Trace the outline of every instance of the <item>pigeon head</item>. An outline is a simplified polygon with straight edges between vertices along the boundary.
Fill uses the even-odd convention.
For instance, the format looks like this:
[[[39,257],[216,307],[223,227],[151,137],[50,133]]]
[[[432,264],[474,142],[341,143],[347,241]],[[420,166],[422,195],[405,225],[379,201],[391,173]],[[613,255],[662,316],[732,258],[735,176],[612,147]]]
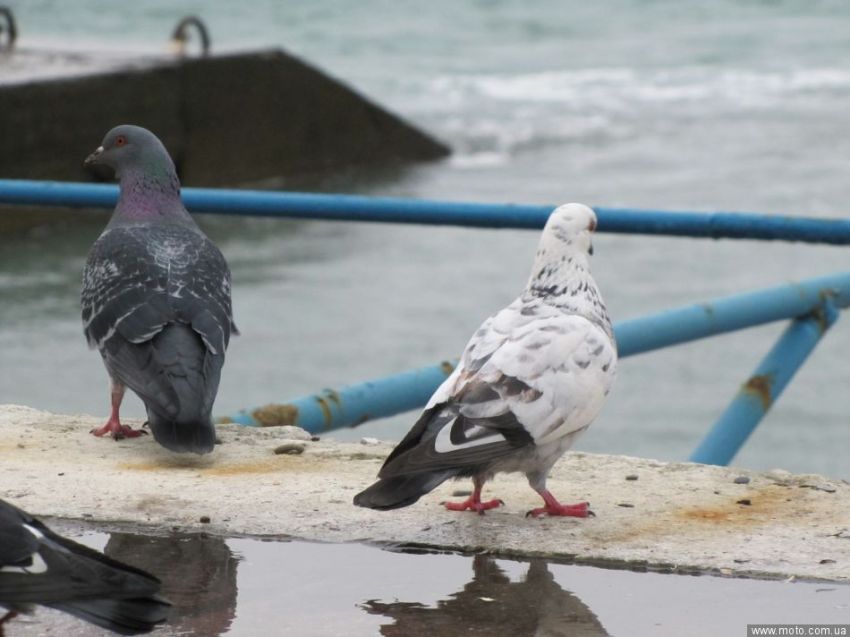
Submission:
[[[175,175],[174,165],[165,147],[155,135],[146,129],[132,125],[120,125],[109,131],[98,148],[86,158],[84,165],[98,164],[111,167],[119,179],[130,173],[139,173],[154,178]]]
[[[591,237],[597,226],[597,219],[593,210],[588,206],[577,203],[568,203],[560,206],[553,211],[548,219],[543,231],[538,251],[538,258],[547,256],[549,260],[558,260],[562,257],[570,257],[578,255],[586,256],[593,253]]]
[[[586,318],[599,326],[613,339],[613,334],[609,317],[596,285],[590,273],[589,256],[593,252],[591,238],[597,224],[597,219],[593,210],[584,204],[570,203],[559,207],[551,213],[542,233],[529,280],[526,293],[562,310]]]
[[[182,223],[193,224],[181,201],[180,194],[180,184],[174,164],[164,146],[154,134],[143,128],[131,125],[120,125],[107,132],[101,145],[85,161],[85,165],[96,164],[111,167],[120,181],[120,193],[112,223],[166,220],[178,220]]]

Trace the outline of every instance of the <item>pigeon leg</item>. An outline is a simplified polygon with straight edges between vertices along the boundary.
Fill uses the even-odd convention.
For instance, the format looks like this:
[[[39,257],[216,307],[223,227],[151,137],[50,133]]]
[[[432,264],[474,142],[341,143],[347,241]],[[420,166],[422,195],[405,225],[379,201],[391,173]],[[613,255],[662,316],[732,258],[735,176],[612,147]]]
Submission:
[[[484,502],[481,501],[481,491],[483,487],[483,480],[474,479],[474,489],[472,495],[467,499],[461,502],[446,502],[442,503],[448,511],[458,511],[471,510],[483,515],[486,510],[505,505],[503,501],[499,499],[495,499]]]
[[[536,508],[531,510],[526,513],[526,517],[538,517],[542,515],[553,516],[565,516],[586,518],[586,517],[595,515],[589,508],[589,502],[582,502],[574,504],[561,504],[550,491],[546,489],[536,490],[545,502],[544,507]]]
[[[110,416],[106,423],[100,428],[93,429],[89,432],[98,437],[108,434],[115,440],[136,437],[148,433],[141,430],[134,430],[130,426],[121,424],[119,417],[120,406],[124,395],[125,389],[124,385],[113,381],[111,385],[111,411]]]
[[[4,636],[4,625],[7,621],[12,619],[16,617],[18,613],[14,610],[10,610],[0,618],[0,637]]]

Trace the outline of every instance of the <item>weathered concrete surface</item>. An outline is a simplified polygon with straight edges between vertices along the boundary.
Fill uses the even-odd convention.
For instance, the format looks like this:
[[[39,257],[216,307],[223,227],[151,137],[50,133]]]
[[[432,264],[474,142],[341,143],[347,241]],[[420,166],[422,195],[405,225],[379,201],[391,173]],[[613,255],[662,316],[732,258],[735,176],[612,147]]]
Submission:
[[[523,513],[539,503],[521,475],[498,476],[486,495],[504,498],[506,506],[483,515],[447,512],[438,503],[466,484],[448,483],[409,508],[383,513],[354,507],[350,500],[358,490],[370,484],[390,446],[306,441],[301,455],[273,453],[292,436],[292,428],[253,429],[230,424],[218,427],[222,444],[208,457],[177,456],[162,449],[149,438],[119,441],[97,439],[86,432],[101,421],[87,416],[59,416],[21,406],[0,406],[0,496],[38,515],[137,523],[161,528],[200,529],[219,534],[283,535],[315,540],[385,542],[552,558],[686,572],[695,570],[743,575],[810,578],[850,581],[850,485],[841,481],[776,472],[766,474],[691,464],[676,464],[617,456],[572,453],[558,463],[549,482],[552,490],[566,501],[589,500],[597,518],[527,519]],[[742,475],[750,480],[746,485],[733,482]]]
[[[449,148],[307,63],[278,49],[201,58],[145,58],[116,60],[118,68],[104,69],[104,59],[92,63],[92,72],[81,76],[79,66],[86,66],[84,56],[63,73],[61,64],[53,62],[57,76],[21,82],[22,72],[12,73],[12,81],[0,81],[0,175],[7,178],[82,180],[90,178],[81,163],[112,126],[122,123],[136,123],[157,132],[173,156],[185,185],[202,186],[233,185],[278,177],[335,170],[345,166],[377,166],[444,157]],[[0,69],[13,64],[22,52],[0,61]]]

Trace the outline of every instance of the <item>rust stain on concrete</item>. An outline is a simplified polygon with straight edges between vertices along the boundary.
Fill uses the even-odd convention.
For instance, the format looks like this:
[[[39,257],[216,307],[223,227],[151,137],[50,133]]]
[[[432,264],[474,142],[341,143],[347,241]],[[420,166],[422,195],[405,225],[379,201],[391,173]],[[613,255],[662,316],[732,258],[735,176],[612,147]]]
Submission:
[[[690,506],[682,508],[675,512],[676,517],[687,521],[708,524],[720,524],[728,526],[743,526],[764,524],[776,519],[797,515],[805,506],[806,495],[798,490],[775,485],[768,485],[758,489],[752,489],[725,496],[723,501],[715,505],[707,506]]]

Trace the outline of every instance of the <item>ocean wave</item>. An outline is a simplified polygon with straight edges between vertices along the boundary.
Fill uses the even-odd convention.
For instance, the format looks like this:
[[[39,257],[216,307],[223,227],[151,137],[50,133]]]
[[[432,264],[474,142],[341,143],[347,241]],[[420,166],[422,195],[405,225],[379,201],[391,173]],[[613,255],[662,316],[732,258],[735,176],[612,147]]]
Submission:
[[[588,69],[569,71],[548,71],[509,75],[504,74],[457,75],[436,77],[429,82],[426,91],[435,97],[440,95],[446,108],[480,98],[511,102],[529,102],[558,103],[580,107],[590,104],[597,105],[629,103],[663,103],[711,100],[744,105],[763,103],[802,94],[825,91],[829,92],[850,90],[850,70],[831,68],[794,69],[785,71],[732,69],[721,70],[701,67],[688,67],[674,70],[641,71],[625,68]]]
[[[547,146],[585,143],[604,144],[644,135],[652,128],[669,132],[679,126],[690,126],[694,120],[713,121],[719,116],[755,112],[834,109],[850,92],[850,69],[816,68],[781,71],[689,67],[671,70],[641,70],[613,68],[509,74],[446,75],[435,77],[408,92],[417,96],[418,119],[450,141],[456,152],[454,164],[464,169],[504,163],[514,156]]]

